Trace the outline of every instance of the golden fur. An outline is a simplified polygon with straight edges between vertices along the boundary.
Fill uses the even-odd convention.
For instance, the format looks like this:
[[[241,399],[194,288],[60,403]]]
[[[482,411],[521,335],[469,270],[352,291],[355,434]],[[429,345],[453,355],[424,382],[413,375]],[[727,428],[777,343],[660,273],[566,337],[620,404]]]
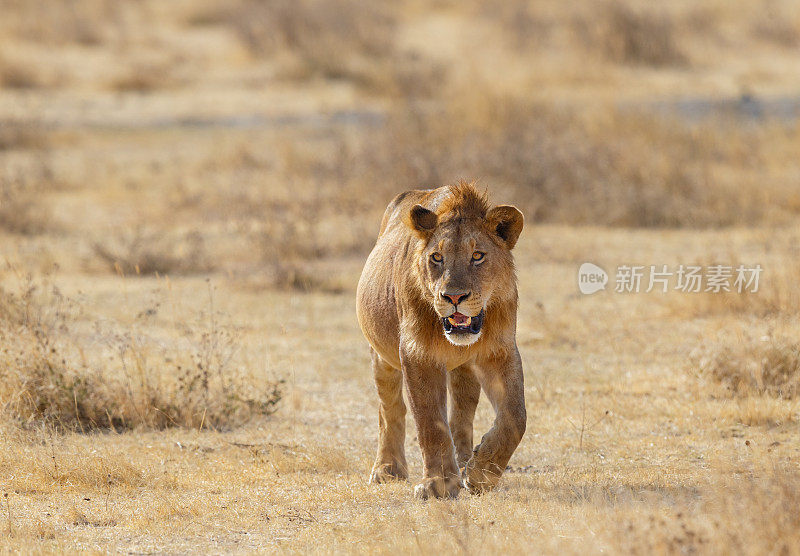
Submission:
[[[372,348],[372,365],[380,401],[379,421],[380,431],[378,455],[369,480],[376,482],[407,477],[404,443],[406,410],[402,394],[403,383],[415,419],[424,462],[423,480],[414,491],[419,498],[455,496],[464,483],[474,493],[494,487],[524,432],[526,420],[521,363],[515,338],[518,296],[512,250],[523,227],[523,215],[512,206],[490,207],[486,196],[470,184],[462,183],[427,191],[410,191],[399,195],[387,206],[376,245],[365,264],[357,294],[358,321]],[[472,423],[481,388],[497,410],[495,424],[473,451]],[[444,321],[449,317],[466,318],[467,322],[482,323],[478,331],[456,328],[445,334]],[[451,399],[449,421],[446,412],[448,386]]]

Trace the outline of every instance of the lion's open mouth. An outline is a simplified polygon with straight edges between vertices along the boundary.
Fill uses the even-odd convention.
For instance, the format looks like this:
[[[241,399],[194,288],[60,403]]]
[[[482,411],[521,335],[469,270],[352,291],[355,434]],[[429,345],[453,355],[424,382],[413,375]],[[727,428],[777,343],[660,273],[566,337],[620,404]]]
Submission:
[[[442,319],[444,330],[446,334],[457,333],[467,333],[476,334],[480,332],[484,319],[485,313],[483,309],[477,316],[471,317],[456,312],[448,317],[443,317]]]

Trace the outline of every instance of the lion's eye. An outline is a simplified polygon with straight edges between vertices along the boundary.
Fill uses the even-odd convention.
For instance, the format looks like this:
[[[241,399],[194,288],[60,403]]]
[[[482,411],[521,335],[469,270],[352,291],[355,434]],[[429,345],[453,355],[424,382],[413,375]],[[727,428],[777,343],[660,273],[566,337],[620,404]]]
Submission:
[[[475,262],[479,262],[483,260],[485,256],[485,253],[477,251],[475,251],[472,255],[472,261]]]
[[[441,254],[437,252],[433,253],[432,253],[430,257],[433,262],[437,264],[440,264],[443,260],[443,258]]]

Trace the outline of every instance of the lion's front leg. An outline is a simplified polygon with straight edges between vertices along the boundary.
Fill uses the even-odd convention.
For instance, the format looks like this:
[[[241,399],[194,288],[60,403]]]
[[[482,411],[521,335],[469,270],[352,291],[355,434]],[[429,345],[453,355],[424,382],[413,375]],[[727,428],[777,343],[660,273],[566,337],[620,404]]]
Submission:
[[[524,385],[521,361],[518,351],[514,348],[512,352],[500,357],[494,357],[479,361],[479,380],[495,410],[496,416],[493,426],[483,437],[473,454],[465,469],[465,484],[472,493],[479,493],[492,489],[498,482],[509,460],[522,438],[525,431],[527,418],[524,397]]]
[[[473,449],[473,422],[481,391],[481,387],[470,364],[465,364],[448,372],[450,399],[450,409],[449,424],[456,451],[458,467],[463,469],[472,455]]]
[[[370,474],[369,483],[383,483],[393,480],[408,478],[407,466],[404,447],[405,435],[405,423],[406,409],[402,394],[402,373],[383,361],[375,351],[371,350],[374,378],[380,402],[379,413],[379,444],[376,459]]]
[[[415,488],[414,493],[417,498],[426,499],[432,497],[456,497],[461,487],[461,479],[456,462],[453,442],[447,422],[446,406],[447,388],[446,371],[443,366],[401,354],[402,369],[408,394],[410,408],[415,419],[423,460],[423,479]]]

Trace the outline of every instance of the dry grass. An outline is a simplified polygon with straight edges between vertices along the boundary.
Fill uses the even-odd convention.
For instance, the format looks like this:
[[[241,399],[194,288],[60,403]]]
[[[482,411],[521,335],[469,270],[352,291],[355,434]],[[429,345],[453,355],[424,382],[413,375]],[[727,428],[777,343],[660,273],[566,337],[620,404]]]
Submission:
[[[798,553],[798,445],[797,244],[799,126],[790,112],[796,92],[796,16],[792,2],[652,5],[641,0],[583,3],[550,1],[369,3],[364,0],[60,2],[0,0],[0,253],[14,263],[0,274],[0,552],[253,553]],[[352,311],[355,285],[387,201],[400,190],[441,184],[476,178],[498,202],[514,202],[526,212],[526,228],[515,251],[520,289],[518,340],[525,368],[528,431],[497,491],[448,501],[414,502],[411,487],[421,474],[421,458],[409,416],[407,445],[412,482],[376,486],[365,483],[375,451],[377,406],[367,348]],[[617,294],[610,290],[583,297],[574,287],[577,267],[588,260],[611,270],[616,264],[762,264],[764,272],[758,294]],[[476,440],[492,425],[493,409],[482,399],[476,418]]]
[[[713,353],[700,357],[699,366],[701,371],[722,384],[735,395],[740,396],[761,395],[766,394],[786,399],[796,398],[800,392],[800,343],[790,338],[767,335],[756,339],[750,338],[740,340],[734,343],[717,346]]]
[[[127,73],[112,80],[109,86],[110,89],[121,92],[129,92],[146,93],[162,89],[174,88],[179,82],[177,78],[173,75],[173,70],[169,64],[164,63],[160,64],[136,64],[132,67],[128,69]]]
[[[16,150],[40,150],[46,148],[50,143],[46,132],[34,124],[17,124],[8,122],[4,124],[0,130],[0,151]]]
[[[666,304],[675,315],[684,318],[733,315],[738,315],[745,319],[752,317],[769,320],[793,317],[800,302],[800,292],[796,286],[800,275],[800,268],[791,257],[763,260],[774,241],[774,233],[766,232],[763,237],[759,237],[757,241],[760,246],[758,253],[759,260],[752,260],[753,254],[748,254],[746,267],[750,268],[758,264],[762,267],[757,291],[745,288],[740,292],[733,286],[730,291],[710,292],[699,292],[689,295],[673,295],[664,300]],[[742,264],[742,257],[730,253],[722,258]],[[702,266],[707,267],[720,262],[708,261]]]
[[[114,22],[119,15],[119,11],[113,2],[106,0],[92,0],[85,2],[60,1],[55,3],[42,0],[27,1],[13,0],[3,0],[0,4],[0,8],[7,16],[3,26],[5,31],[29,41],[54,45],[62,45],[72,43],[84,45],[96,45],[104,40],[103,28],[98,23]]]
[[[621,553],[654,553],[677,554],[714,552],[718,550],[748,553],[761,552],[795,554],[798,540],[798,514],[791,509],[800,501],[800,477],[794,467],[779,466],[758,478],[739,475],[732,479],[720,474],[698,488],[695,500],[680,503],[674,508],[663,507],[658,511],[646,511],[644,515],[628,517],[621,522],[616,535],[610,540],[613,551]],[[737,528],[728,527],[732,523],[738,523]]]
[[[795,162],[769,147],[796,136],[797,130],[749,130],[723,124],[689,126],[633,111],[607,110],[588,113],[564,110],[511,97],[495,97],[475,86],[469,94],[452,99],[444,110],[431,111],[415,104],[395,113],[384,130],[370,136],[364,148],[353,158],[367,168],[354,167],[352,180],[366,177],[373,188],[380,183],[380,176],[391,175],[394,182],[427,186],[478,176],[479,182],[505,188],[535,221],[639,227],[702,227],[749,223],[797,212],[795,191],[782,181],[767,184],[756,179],[758,168],[767,164],[791,173]]]
[[[47,189],[49,184],[26,179],[22,180],[16,178],[12,175],[7,174],[0,177],[0,229],[16,234],[30,235],[37,234],[54,229],[51,212],[48,206],[42,202],[42,195]],[[15,144],[38,141],[35,135],[14,138]]]
[[[394,14],[389,8],[362,0],[338,0],[331,2],[315,0],[264,2],[256,0],[239,0],[222,5],[218,4],[190,16],[189,23],[196,26],[223,25],[233,30],[253,55],[260,57],[274,57],[278,53],[289,53],[290,61],[286,71],[296,79],[314,77],[333,79],[349,79],[359,82],[369,82],[379,67],[385,65],[387,57],[393,48]]]
[[[599,27],[599,36],[595,37],[593,43],[601,47],[606,55],[613,61],[629,64],[641,64],[651,66],[679,65],[686,62],[685,56],[679,49],[676,43],[674,23],[667,13],[659,13],[637,10],[623,2],[616,1],[605,5],[605,19]]]
[[[140,228],[128,237],[120,238],[108,246],[100,243],[94,245],[95,254],[107,264],[110,270],[127,275],[141,275],[158,274],[162,275],[200,273],[207,272],[213,269],[204,245],[203,238],[197,231],[177,236],[155,231],[144,230]]]
[[[213,305],[213,293],[209,284],[209,305],[198,321],[183,324],[181,343],[173,348],[159,347],[156,341],[143,333],[141,321],[128,329],[112,323],[96,324],[92,342],[82,339],[76,329],[82,308],[63,295],[57,287],[37,283],[29,278],[23,283],[20,294],[2,293],[3,320],[0,324],[2,344],[0,371],[5,387],[0,403],[4,417],[25,426],[44,424],[64,430],[91,431],[101,429],[119,431],[144,428],[161,429],[166,427],[225,428],[245,422],[255,416],[271,414],[282,397],[280,381],[254,388],[243,381],[235,359],[237,348],[236,330],[224,324]],[[145,321],[158,313],[159,304],[141,311],[136,320]],[[103,350],[92,344],[99,341]]]
[[[751,395],[736,398],[721,410],[720,417],[750,427],[765,427],[769,429],[791,426],[798,421],[798,404],[796,399],[788,400],[778,398],[768,395]]]
[[[4,418],[1,466],[11,514],[3,520],[3,542],[62,552],[102,539],[113,550],[142,551],[154,546],[172,551],[323,551],[333,546],[342,551],[506,551],[713,552],[778,550],[797,541],[794,507],[800,483],[794,462],[800,413],[793,402],[770,395],[718,396],[718,386],[685,370],[684,353],[696,345],[707,321],[692,316],[653,318],[650,298],[609,293],[577,298],[571,278],[577,267],[568,257],[546,259],[542,244],[576,250],[576,257],[597,253],[596,241],[609,257],[651,252],[652,258],[684,254],[680,247],[690,239],[700,252],[712,248],[726,232],[674,232],[653,246],[651,233],[533,226],[517,246],[522,299],[518,333],[525,363],[530,434],[523,441],[499,490],[481,498],[463,495],[456,501],[413,502],[409,483],[369,486],[365,480],[373,455],[376,411],[365,345],[352,314],[352,292],[287,294],[273,290],[248,291],[225,279],[214,302],[252,330],[235,333],[242,361],[261,361],[287,377],[285,400],[267,422],[259,420],[215,431],[197,425],[164,429],[141,426],[120,434],[81,434],[37,424],[19,429],[20,420]],[[111,389],[113,376],[128,377],[136,389],[135,353],[146,353],[146,367],[173,375],[175,367],[141,347],[152,337],[171,344],[184,336],[162,320],[172,312],[200,335],[209,328],[194,324],[167,299],[157,306],[150,301],[154,278],[109,279],[81,276],[93,284],[82,316],[71,313],[66,323],[72,334],[98,320],[89,307],[119,308],[121,316],[145,308],[125,340],[127,375],[114,352],[103,365]],[[207,283],[187,277],[175,279],[172,289],[186,288],[191,310],[205,305]],[[490,426],[492,411],[484,399],[477,413],[477,435]],[[419,476],[420,454],[410,433],[408,443],[412,480]],[[742,316],[734,312],[703,317],[718,327]],[[753,242],[750,234],[730,238],[734,253]],[[190,393],[179,394],[186,407],[199,407]],[[25,318],[23,310],[5,311],[15,323]],[[118,393],[113,406],[128,411]],[[249,377],[244,385],[258,386],[256,377]],[[347,274],[352,285],[359,270]]]

